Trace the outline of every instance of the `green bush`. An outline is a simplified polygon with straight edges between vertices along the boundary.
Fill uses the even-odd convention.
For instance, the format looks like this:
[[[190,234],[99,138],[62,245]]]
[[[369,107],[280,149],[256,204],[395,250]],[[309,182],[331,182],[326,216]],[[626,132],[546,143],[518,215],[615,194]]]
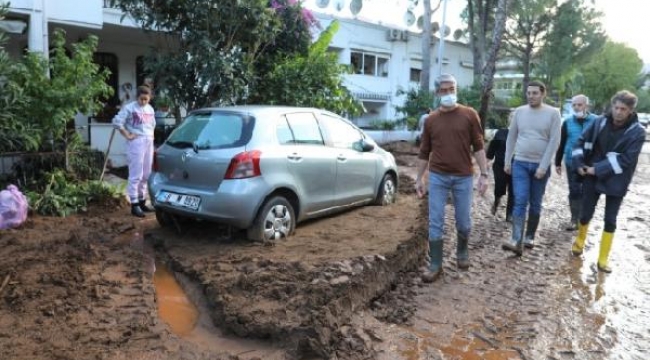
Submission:
[[[41,215],[58,216],[64,217],[74,213],[86,211],[88,205],[92,203],[106,205],[117,205],[123,202],[123,197],[120,190],[109,185],[96,181],[88,181],[80,183],[60,169],[49,173],[43,178],[46,183],[40,183],[36,190],[29,190],[25,192],[32,210]]]
[[[434,97],[433,93],[428,93],[418,88],[412,88],[407,91],[400,89],[395,93],[398,96],[406,95],[405,103],[401,106],[396,106],[395,108],[398,114],[403,114],[403,116],[397,120],[396,125],[406,125],[409,130],[413,130],[417,129],[420,116],[424,114],[424,110],[433,107]]]

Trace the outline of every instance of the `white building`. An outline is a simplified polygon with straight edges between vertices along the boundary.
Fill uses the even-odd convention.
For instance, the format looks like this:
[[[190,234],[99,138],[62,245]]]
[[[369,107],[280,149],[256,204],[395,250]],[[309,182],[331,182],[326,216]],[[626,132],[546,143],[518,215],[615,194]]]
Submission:
[[[397,90],[419,86],[420,75],[422,68],[422,50],[420,34],[353,19],[339,18],[340,27],[329,48],[338,53],[340,63],[352,66],[354,73],[345,75],[345,86],[362,102],[367,112],[357,119],[352,119],[361,126],[366,126],[377,120],[393,120],[401,116],[395,112],[395,107],[403,104],[405,98],[396,96]],[[446,39],[442,72],[454,74],[461,87],[471,85],[473,78],[473,66],[471,50],[466,44]],[[430,87],[433,90],[433,81],[438,71],[437,52],[439,40],[434,36],[431,46],[432,56]],[[321,14],[316,13],[316,17],[325,29],[336,16]]]
[[[142,84],[145,74],[142,65],[143,56],[163,40],[154,34],[146,33],[129,17],[122,18],[122,13],[118,9],[110,8],[108,0],[11,0],[10,12],[6,20],[25,25],[23,30],[19,25],[17,33],[9,34],[9,42],[6,47],[10,54],[17,57],[24,51],[45,52],[49,49],[49,35],[57,28],[65,29],[68,43],[80,40],[91,34],[100,38],[95,61],[112,72],[108,82],[115,91],[115,95],[107,101],[108,106],[106,118],[102,122],[85,115],[77,115],[76,124],[83,138],[94,148],[106,151],[111,127],[108,121],[116,107],[129,96],[132,100],[136,85]],[[345,75],[345,84],[356,97],[362,101],[367,112],[354,121],[363,127],[379,120],[393,120],[399,117],[394,107],[403,104],[404,98],[396,96],[396,90],[417,86],[422,67],[421,43],[419,34],[353,19],[340,19],[340,29],[332,41],[331,50],[338,53],[340,63],[351,65],[357,73]],[[471,50],[464,44],[450,39],[445,42],[445,48],[442,71],[453,74],[457,77],[460,87],[471,84],[473,75]],[[125,163],[123,138],[116,136],[111,151],[111,157],[116,167]],[[431,83],[438,71],[437,56],[438,42],[435,36],[431,46],[432,54]],[[333,15],[315,14],[325,28],[333,19]]]

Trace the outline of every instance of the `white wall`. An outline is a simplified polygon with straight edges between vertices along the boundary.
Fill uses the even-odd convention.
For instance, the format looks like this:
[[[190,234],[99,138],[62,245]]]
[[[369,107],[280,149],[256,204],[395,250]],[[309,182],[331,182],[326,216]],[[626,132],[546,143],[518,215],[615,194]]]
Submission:
[[[329,47],[338,51],[340,63],[350,65],[350,53],[355,50],[359,50],[390,57],[388,77],[380,77],[357,74],[344,74],[344,83],[353,93],[357,92],[383,94],[389,95],[387,100],[363,100],[366,108],[371,107],[378,108],[378,112],[374,114],[365,114],[354,121],[362,126],[368,125],[374,120],[384,120],[395,119],[399,116],[395,110],[395,106],[402,105],[405,99],[396,95],[397,89],[407,90],[419,84],[409,81],[411,67],[421,69],[422,53],[420,35],[415,33],[408,33],[408,40],[389,41],[387,32],[390,28],[353,19],[339,19],[339,30],[335,35]],[[472,57],[470,48],[465,44],[451,40],[446,40],[444,48],[444,58],[449,62],[443,65],[442,71],[454,75],[457,79],[460,87],[469,86],[473,82]],[[431,54],[432,60],[431,69],[430,88],[433,89],[433,83],[438,70],[438,65],[436,61],[438,52],[438,40],[431,47]],[[332,15],[314,13],[324,29],[335,19]]]

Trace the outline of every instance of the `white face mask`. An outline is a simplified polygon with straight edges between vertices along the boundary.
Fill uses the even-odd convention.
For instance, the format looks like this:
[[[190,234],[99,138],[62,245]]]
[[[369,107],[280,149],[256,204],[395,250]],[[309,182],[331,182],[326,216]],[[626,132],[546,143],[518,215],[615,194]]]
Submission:
[[[585,116],[585,112],[583,111],[578,111],[573,113],[576,118],[584,118]]]
[[[440,99],[440,104],[445,107],[453,107],[457,102],[457,95],[455,94],[449,94],[442,96]]]

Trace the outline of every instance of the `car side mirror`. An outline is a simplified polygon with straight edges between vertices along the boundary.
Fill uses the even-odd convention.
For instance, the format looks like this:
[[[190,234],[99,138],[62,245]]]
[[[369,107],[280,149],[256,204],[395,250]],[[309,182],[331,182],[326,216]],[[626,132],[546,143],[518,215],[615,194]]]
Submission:
[[[366,141],[362,139],[355,143],[355,149],[356,149],[362,152],[369,152],[374,150],[375,149],[375,145]]]

